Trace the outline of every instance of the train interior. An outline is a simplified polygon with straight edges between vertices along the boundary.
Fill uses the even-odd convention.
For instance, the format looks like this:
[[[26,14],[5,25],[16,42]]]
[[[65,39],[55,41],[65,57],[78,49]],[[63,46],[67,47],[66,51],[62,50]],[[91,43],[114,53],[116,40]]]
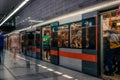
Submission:
[[[101,14],[101,45],[102,43],[101,48],[101,52],[102,50],[101,55],[101,59],[102,57],[101,61],[102,59],[101,63],[102,65],[101,66],[102,70],[101,68],[102,72],[102,77],[107,78],[109,78],[113,80],[119,80],[120,79],[120,75],[116,74],[116,72],[118,68],[117,69],[118,65],[117,58],[120,58],[120,55],[115,54],[115,57],[113,59],[114,76],[106,76],[105,73],[108,69],[107,62],[106,63],[107,58],[106,58],[109,53],[108,49],[111,47],[110,43],[107,42],[106,36],[108,36],[108,35],[107,31],[111,31],[114,30],[120,32],[120,11],[118,10],[110,10],[112,11],[108,11]],[[117,46],[119,45],[114,45]],[[118,34],[117,32],[116,34]],[[118,52],[119,54],[119,51]],[[119,57],[116,57],[117,56]]]

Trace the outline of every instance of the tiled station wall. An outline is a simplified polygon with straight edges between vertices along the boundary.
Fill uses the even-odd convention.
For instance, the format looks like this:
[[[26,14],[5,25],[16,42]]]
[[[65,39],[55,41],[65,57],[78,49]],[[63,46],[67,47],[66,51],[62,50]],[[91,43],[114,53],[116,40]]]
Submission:
[[[28,27],[28,26],[33,24],[34,23],[30,23],[28,20],[28,17],[31,17],[31,19],[38,20],[46,20],[62,15],[69,13],[73,11],[79,10],[81,8],[89,6],[94,4],[99,3],[105,0],[34,0],[33,2],[26,7],[16,16],[16,28],[19,29],[24,27]]]

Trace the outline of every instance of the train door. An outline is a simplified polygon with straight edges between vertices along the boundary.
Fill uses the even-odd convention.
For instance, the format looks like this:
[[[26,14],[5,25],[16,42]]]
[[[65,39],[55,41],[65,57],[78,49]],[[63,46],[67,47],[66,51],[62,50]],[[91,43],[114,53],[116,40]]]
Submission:
[[[19,40],[19,42],[20,46],[19,46],[21,50],[19,51],[24,54],[25,50],[24,52],[24,34],[25,36],[24,31],[22,31],[21,33],[20,31],[19,37],[20,35]]]
[[[101,73],[103,78],[107,78],[115,80],[119,80],[120,78],[120,71],[118,74],[117,72],[119,71],[120,67],[120,49],[116,49],[116,48],[120,48],[120,42],[119,42],[120,40],[116,40],[118,39],[114,37],[118,35],[119,35],[120,29],[120,10],[114,10],[110,11],[102,13],[101,13],[100,17],[101,15],[101,59],[102,57],[101,62]]]
[[[41,43],[41,30],[39,29],[37,29],[35,33],[36,34],[35,38],[36,50],[36,59],[42,59],[41,46],[42,46]]]
[[[32,57],[34,58],[38,57],[36,55],[36,32],[34,30],[32,33],[33,36],[32,41],[33,41],[32,48]]]
[[[28,33],[27,31],[27,43],[28,41],[27,46],[27,55],[31,57],[33,57],[33,52],[32,54],[33,50],[33,46],[34,42],[33,43],[34,39],[34,35],[33,32],[29,31]]]
[[[29,41],[28,36],[29,33],[25,31],[22,37],[23,41],[23,49],[24,55],[28,56],[29,55],[28,51],[29,53],[28,44],[28,39]]]
[[[46,61],[50,62],[50,57],[51,59],[50,55],[50,51],[51,43],[50,37],[51,39],[51,26],[46,26],[42,28],[42,59]]]
[[[57,22],[53,22],[55,23],[52,23],[46,26],[42,27],[42,59],[46,61],[50,62],[54,64],[58,64],[59,62],[59,58],[58,54],[59,50],[58,45],[58,34],[57,30],[58,32],[58,27],[59,23]]]
[[[30,52],[29,45],[29,34],[31,34],[27,31],[26,30],[24,37],[24,41],[26,44],[26,51],[25,55],[28,56],[30,56]]]
[[[51,40],[51,48],[50,52],[51,60],[50,59],[51,63],[58,65],[59,63],[59,55],[57,54],[59,54],[58,41],[58,25],[55,25],[50,28],[52,28],[51,31],[52,29],[51,33],[51,37],[52,35]]]

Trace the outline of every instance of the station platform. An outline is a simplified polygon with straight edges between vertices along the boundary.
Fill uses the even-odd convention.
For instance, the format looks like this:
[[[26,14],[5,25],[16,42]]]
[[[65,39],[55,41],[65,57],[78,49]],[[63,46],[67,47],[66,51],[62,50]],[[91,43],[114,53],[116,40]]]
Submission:
[[[102,79],[95,77],[85,74],[72,70],[59,66],[55,65],[52,64],[47,62],[38,60],[28,57],[18,54],[20,55],[17,55],[17,59],[16,62],[14,62],[11,56],[11,55],[10,51],[6,50],[3,52],[5,52],[4,59],[4,64],[2,65],[0,65],[0,80],[102,80]]]

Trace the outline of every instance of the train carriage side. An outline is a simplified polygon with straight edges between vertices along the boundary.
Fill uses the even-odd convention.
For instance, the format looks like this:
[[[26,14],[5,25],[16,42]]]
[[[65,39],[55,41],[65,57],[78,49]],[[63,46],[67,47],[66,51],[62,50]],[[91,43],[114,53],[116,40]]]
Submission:
[[[38,36],[41,36],[41,46],[40,50],[41,52],[41,56],[40,58],[44,60],[43,57],[44,53],[43,55],[42,38],[42,36],[45,34],[43,33],[49,30],[52,38],[54,38],[54,40],[51,40],[51,43],[55,43],[53,42],[56,40],[58,41],[54,44],[57,44],[58,47],[54,47],[53,45],[50,47],[50,54],[52,55],[50,61],[51,59],[51,63],[59,65],[72,69],[89,74],[96,76],[101,76],[103,73],[103,65],[104,65],[102,61],[103,61],[103,40],[103,29],[104,25],[102,22],[104,19],[104,15],[101,15],[99,12],[103,10],[112,9],[110,8],[115,7],[111,5],[113,4],[109,4],[107,7],[105,3],[103,6],[96,6],[94,9],[94,6],[88,9],[84,10],[81,11],[81,13],[77,13],[77,12],[74,14],[64,18],[64,17],[57,19],[49,21],[44,24],[38,25],[44,27],[39,28],[41,29],[41,34]],[[118,15],[120,15],[119,10],[117,10],[117,15],[118,16],[113,18],[117,19],[117,21],[110,17],[110,15],[109,14],[109,18],[105,19],[109,21],[106,23],[110,26],[112,23],[113,22],[117,22],[116,25],[119,26],[119,17]],[[59,22],[59,25],[54,27],[46,24],[49,24],[54,22],[57,21]],[[115,8],[117,6],[118,9],[118,4],[116,2]],[[54,33],[58,36],[56,36],[57,39],[55,39]],[[58,62],[53,62],[56,60]],[[47,25],[48,26],[45,26],[43,25]],[[104,22],[106,22],[105,20]],[[40,56],[39,54],[38,56]],[[93,9],[95,10],[92,10]],[[116,10],[115,11],[116,13]],[[56,27],[58,28],[55,28]]]

